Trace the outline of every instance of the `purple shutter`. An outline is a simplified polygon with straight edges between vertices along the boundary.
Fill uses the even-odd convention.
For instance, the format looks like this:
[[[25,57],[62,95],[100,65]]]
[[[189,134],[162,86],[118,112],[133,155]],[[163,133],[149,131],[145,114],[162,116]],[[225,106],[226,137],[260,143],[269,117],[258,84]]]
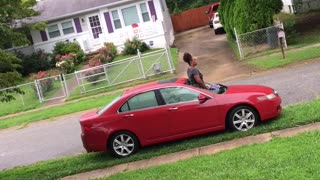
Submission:
[[[77,33],[81,33],[82,32],[82,28],[80,23],[80,19],[78,18],[74,18],[75,28],[76,26]]]
[[[151,17],[155,16],[154,17],[155,22],[157,20],[157,16],[155,8],[153,1],[153,0],[149,1],[148,0],[149,10],[150,8]]]
[[[48,39],[46,31],[40,31],[40,33],[42,41],[48,41]]]
[[[106,22],[107,28],[109,33],[113,33],[114,32],[113,27],[111,21],[111,20],[109,12],[105,12],[104,15],[105,20]]]

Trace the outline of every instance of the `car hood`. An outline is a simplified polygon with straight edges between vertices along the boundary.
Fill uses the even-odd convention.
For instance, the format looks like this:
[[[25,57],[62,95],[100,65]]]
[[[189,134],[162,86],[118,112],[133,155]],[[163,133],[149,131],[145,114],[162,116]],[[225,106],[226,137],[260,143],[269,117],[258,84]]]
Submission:
[[[230,85],[227,90],[225,94],[230,94],[247,93],[258,93],[269,94],[273,92],[273,89],[269,87],[260,85]]]

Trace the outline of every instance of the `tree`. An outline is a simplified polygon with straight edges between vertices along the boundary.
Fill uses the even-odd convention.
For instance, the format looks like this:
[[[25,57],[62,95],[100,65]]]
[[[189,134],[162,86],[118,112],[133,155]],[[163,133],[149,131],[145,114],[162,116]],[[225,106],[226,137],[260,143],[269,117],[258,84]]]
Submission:
[[[1,49],[5,49],[9,45],[16,45],[14,46],[25,45],[29,43],[28,39],[25,33],[19,29],[27,26],[24,22],[26,18],[35,16],[39,14],[39,13],[32,9],[36,4],[36,0],[0,0],[0,40],[1,38],[0,44],[0,89],[15,86],[22,76],[17,71],[20,67],[21,60],[17,58],[13,55]],[[12,93],[23,93],[19,88],[15,88],[0,92],[0,102],[9,101],[13,99]]]
[[[281,11],[283,5],[282,0],[266,0],[268,1],[262,0],[221,0],[221,4],[219,8],[219,12],[222,23],[227,33],[229,38],[235,39],[233,28],[236,27],[238,33],[244,33],[252,31],[270,26],[273,24],[273,16]]]

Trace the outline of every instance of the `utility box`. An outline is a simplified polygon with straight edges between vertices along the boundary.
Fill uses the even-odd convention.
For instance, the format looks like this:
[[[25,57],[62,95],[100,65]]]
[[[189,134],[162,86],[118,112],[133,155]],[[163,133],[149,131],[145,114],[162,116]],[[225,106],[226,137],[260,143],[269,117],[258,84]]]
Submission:
[[[161,64],[159,63],[154,63],[152,67],[155,74],[157,74],[161,73]]]

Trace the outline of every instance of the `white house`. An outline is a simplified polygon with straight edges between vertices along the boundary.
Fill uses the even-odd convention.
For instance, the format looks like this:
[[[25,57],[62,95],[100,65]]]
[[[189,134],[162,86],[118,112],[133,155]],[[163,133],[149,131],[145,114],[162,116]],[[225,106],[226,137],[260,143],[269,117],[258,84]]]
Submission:
[[[55,44],[60,41],[77,41],[86,52],[91,52],[103,47],[104,42],[113,42],[120,50],[126,40],[136,37],[148,44],[152,48],[162,48],[173,43],[174,39],[174,32],[167,6],[165,0],[43,0],[38,2],[37,8],[41,13],[41,15],[33,18],[32,23],[46,21],[48,25],[45,31],[32,30],[31,33],[33,41],[34,50],[41,49],[51,53]]]

